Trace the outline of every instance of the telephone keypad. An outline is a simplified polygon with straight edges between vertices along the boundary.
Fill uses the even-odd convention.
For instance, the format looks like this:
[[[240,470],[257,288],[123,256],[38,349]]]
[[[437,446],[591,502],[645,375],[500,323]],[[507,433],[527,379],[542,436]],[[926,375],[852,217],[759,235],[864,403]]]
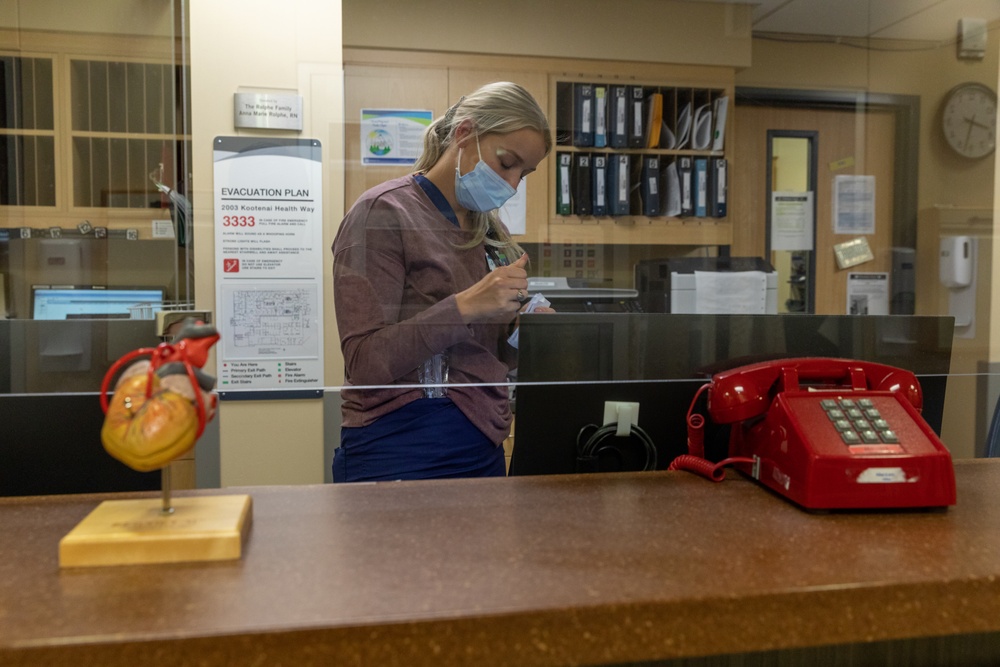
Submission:
[[[899,444],[898,436],[874,405],[872,399],[822,399],[819,403],[846,445],[889,443],[887,444]]]
[[[881,442],[879,436],[873,429],[867,429],[860,431],[860,436],[863,441],[868,444]]]
[[[841,437],[846,444],[857,444],[861,442],[861,438],[855,431],[851,430],[852,431],[846,431],[841,433]]]
[[[837,430],[842,432],[852,430],[853,427],[851,422],[845,419],[843,419],[834,421],[834,425]]]

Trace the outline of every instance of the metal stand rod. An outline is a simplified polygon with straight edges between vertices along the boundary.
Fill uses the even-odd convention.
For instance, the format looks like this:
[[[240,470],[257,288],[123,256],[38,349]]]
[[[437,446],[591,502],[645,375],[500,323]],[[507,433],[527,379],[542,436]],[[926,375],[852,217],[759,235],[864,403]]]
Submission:
[[[161,478],[162,500],[161,514],[168,515],[174,512],[171,500],[171,489],[172,485],[171,474],[171,467],[169,463],[161,469]]]

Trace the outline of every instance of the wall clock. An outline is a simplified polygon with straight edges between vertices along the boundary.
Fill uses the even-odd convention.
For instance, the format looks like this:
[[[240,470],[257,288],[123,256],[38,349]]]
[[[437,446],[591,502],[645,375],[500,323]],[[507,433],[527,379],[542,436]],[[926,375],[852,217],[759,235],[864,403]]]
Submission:
[[[996,143],[997,99],[996,93],[985,85],[970,82],[958,85],[946,95],[942,119],[942,128],[946,142],[957,154],[967,158],[980,158],[993,153]]]

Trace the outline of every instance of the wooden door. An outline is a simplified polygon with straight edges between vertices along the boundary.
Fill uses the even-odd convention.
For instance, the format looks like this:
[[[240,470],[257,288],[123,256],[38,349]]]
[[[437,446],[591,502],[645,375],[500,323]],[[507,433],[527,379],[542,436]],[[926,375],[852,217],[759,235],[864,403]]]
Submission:
[[[767,130],[817,131],[818,171],[815,187],[816,223],[814,246],[816,256],[815,293],[815,313],[820,314],[845,314],[847,310],[847,273],[852,272],[870,272],[889,273],[892,269],[892,242],[895,140],[895,115],[889,110],[876,110],[864,112],[739,105],[735,110],[734,125],[735,140],[733,161],[736,166],[730,187],[730,211],[734,224],[733,255],[765,256],[767,190]],[[834,234],[832,209],[833,179],[839,175],[869,175],[875,177],[875,233],[866,237],[875,259],[843,271],[837,267],[833,245],[853,239],[858,235]]]

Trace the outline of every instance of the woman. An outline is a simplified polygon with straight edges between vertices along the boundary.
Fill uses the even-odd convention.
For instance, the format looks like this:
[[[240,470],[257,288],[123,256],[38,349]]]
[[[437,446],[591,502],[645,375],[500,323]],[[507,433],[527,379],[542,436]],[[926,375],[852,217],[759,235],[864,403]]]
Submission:
[[[544,113],[529,93],[516,83],[489,83],[458,102],[428,128],[415,173],[389,181],[364,193],[346,215],[334,243],[334,299],[346,370],[341,441],[333,460],[334,482],[505,475],[503,443],[512,422],[505,379],[516,354],[507,342],[527,291],[526,257],[499,219],[496,210],[514,194],[520,180],[533,171],[551,149],[550,131]]]

